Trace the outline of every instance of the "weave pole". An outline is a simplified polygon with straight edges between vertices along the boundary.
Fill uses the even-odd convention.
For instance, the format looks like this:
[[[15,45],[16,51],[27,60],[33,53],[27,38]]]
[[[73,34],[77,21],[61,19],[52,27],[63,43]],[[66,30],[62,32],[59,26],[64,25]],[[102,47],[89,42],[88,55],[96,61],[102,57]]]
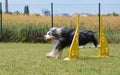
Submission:
[[[107,40],[103,30],[102,20],[102,16],[100,16],[100,46],[99,53],[98,57],[102,58],[103,57],[108,57],[109,55],[109,49]]]
[[[100,3],[98,4],[99,10],[99,44],[100,44],[98,57],[100,58],[104,57],[108,57],[109,55],[109,51],[108,42],[104,33],[103,28],[103,19],[101,15],[101,4]]]
[[[70,47],[69,53],[69,57],[68,57],[63,60],[70,60],[75,59],[79,59],[79,35],[80,21],[80,15],[78,13],[77,18],[77,22],[76,29],[73,40],[72,39],[72,43]]]
[[[0,43],[2,40],[2,3],[0,3]]]
[[[53,3],[51,3],[51,27],[53,27]]]

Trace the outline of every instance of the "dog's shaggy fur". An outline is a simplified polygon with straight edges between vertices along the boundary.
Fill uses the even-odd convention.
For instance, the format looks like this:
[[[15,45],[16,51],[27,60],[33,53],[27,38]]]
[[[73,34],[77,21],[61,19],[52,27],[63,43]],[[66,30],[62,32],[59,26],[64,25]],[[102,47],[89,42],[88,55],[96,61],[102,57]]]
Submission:
[[[75,30],[73,29],[63,27],[61,28],[54,27],[50,29],[45,36],[45,40],[53,40],[54,39],[58,41],[53,49],[49,54],[48,52],[46,56],[49,57],[61,58],[62,53],[63,49],[64,48],[71,45],[75,32]],[[98,44],[96,39],[94,35],[95,32],[94,32],[90,30],[81,30],[79,33],[79,37],[80,35],[79,40],[79,45],[84,45],[90,42],[92,42],[95,46],[96,47],[97,47],[97,43]]]

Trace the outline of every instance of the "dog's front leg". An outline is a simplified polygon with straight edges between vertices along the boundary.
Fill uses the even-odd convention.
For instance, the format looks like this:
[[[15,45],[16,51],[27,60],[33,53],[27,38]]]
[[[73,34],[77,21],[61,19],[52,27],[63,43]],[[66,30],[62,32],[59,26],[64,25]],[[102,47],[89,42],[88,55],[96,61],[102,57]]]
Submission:
[[[64,50],[59,50],[57,53],[55,58],[58,59],[60,59],[62,56],[62,51]]]
[[[62,57],[62,50],[58,51],[56,50],[55,52],[54,50],[52,51],[51,52],[46,54],[46,57],[49,58],[54,58],[58,59]]]
[[[52,51],[46,54],[46,57],[51,58],[57,57],[56,56],[58,52],[58,47],[59,43],[57,43],[53,49],[52,50]]]
[[[62,54],[62,47],[61,42],[58,42],[50,53],[47,53],[46,57],[50,58],[54,58],[55,56],[56,59],[61,58]]]
[[[52,51],[46,54],[47,59],[48,58],[52,58],[56,57],[56,55],[58,51],[57,51],[53,49]]]

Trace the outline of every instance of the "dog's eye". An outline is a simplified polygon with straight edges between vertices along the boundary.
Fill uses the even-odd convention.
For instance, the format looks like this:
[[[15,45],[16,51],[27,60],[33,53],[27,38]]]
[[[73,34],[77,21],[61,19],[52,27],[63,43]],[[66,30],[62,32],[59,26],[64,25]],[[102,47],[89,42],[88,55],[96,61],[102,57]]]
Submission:
[[[50,32],[47,32],[47,35],[50,35]]]
[[[53,31],[55,34],[56,30],[56,29],[54,29]]]
[[[47,34],[50,35],[50,33]]]

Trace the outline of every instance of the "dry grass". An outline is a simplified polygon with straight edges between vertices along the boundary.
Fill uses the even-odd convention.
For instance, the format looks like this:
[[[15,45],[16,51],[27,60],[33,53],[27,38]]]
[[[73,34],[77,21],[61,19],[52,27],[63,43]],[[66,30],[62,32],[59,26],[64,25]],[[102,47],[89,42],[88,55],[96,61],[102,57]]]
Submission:
[[[50,26],[51,20],[50,21],[50,16],[43,16],[29,15],[30,16],[26,15],[15,15],[3,14],[3,25],[46,25]],[[103,24],[105,29],[118,30],[119,32],[120,28],[120,23],[119,19],[120,21],[120,16],[104,16],[103,19]],[[58,16],[54,17],[54,25],[56,26],[60,26],[58,27],[63,26],[74,26],[76,23],[76,19],[75,17],[77,16],[64,17],[66,16]],[[84,27],[90,29],[88,28],[92,29],[96,29],[97,26],[98,28],[98,17],[96,16],[92,16],[88,17],[81,17],[81,23]]]
[[[14,15],[7,14],[3,14],[3,30],[6,25],[7,28],[9,25],[11,29],[15,27],[14,26],[19,29],[20,27],[25,28],[27,25],[27,27],[31,26],[35,27],[33,26],[37,27],[38,25],[38,32],[39,30],[43,32],[43,30],[45,33],[43,34],[47,33],[44,31],[47,31],[46,29],[48,28],[49,29],[50,26],[51,28],[51,19],[50,21],[51,17],[49,16],[45,16],[29,15],[18,15],[12,14]],[[120,23],[119,19],[120,21],[120,16],[103,16],[103,27],[109,43],[119,43],[120,41]],[[88,29],[93,30],[98,33],[97,34],[97,35],[99,34],[98,31],[99,31],[98,27],[99,29],[98,20],[98,16],[93,16],[85,17],[81,16],[80,21],[81,19],[81,24],[80,28],[83,29]],[[55,16],[54,19],[54,26],[61,27],[65,26],[70,27],[75,27],[76,23],[76,16],[68,16],[70,17],[62,16]],[[39,27],[41,28],[43,29],[39,29]],[[20,31],[18,30],[17,30],[18,32]],[[4,31],[6,32],[5,29]],[[14,30],[13,33],[15,32]],[[32,30],[31,32],[33,32]]]
[[[3,17],[3,25],[26,25],[33,24],[34,25],[47,24],[49,25],[50,23],[49,19],[50,20],[49,18],[51,17],[46,16],[42,17],[42,16],[28,15],[14,15],[4,14]]]
[[[120,16],[105,16],[107,17],[103,17],[103,23],[105,28],[110,28],[108,29],[120,31],[120,23],[119,19],[120,21]]]

